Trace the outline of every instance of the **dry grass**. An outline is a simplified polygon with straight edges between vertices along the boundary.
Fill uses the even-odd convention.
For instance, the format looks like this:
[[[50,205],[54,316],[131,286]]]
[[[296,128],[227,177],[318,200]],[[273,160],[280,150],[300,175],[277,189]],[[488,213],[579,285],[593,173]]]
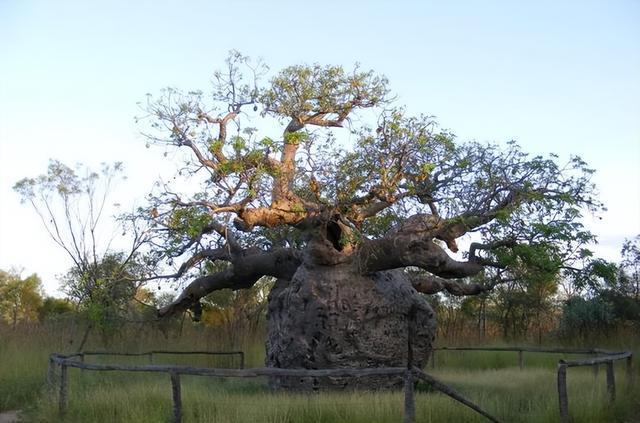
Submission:
[[[333,392],[307,395],[269,392],[263,379],[242,380],[192,376],[183,376],[184,422],[364,422],[401,422],[403,400],[401,392]],[[560,355],[526,354],[524,371],[517,369],[517,353],[438,352],[438,368],[432,373],[502,420],[512,422],[542,422],[559,420],[555,380],[555,366]],[[168,375],[93,372],[70,369],[69,408],[64,422],[149,422],[168,421],[171,414],[171,390]],[[0,359],[0,410],[23,408],[29,420],[39,422],[58,422],[57,402],[43,391],[48,352],[72,350],[68,340],[76,335],[72,329],[61,325],[56,329],[35,328],[18,332],[1,330]],[[569,368],[569,407],[574,421],[599,422],[630,421],[640,410],[640,391],[627,389],[623,363],[616,365],[618,395],[614,406],[608,406],[603,371],[596,379],[589,369]],[[136,336],[123,336],[110,347],[115,350],[138,351],[157,348],[185,350],[239,348],[247,350],[247,366],[263,365],[263,347],[259,341],[248,339],[237,340],[235,345],[230,345],[215,331],[194,327],[186,330],[181,337],[173,336],[167,340],[158,333],[140,333]],[[419,385],[417,399],[417,422],[485,421],[465,407],[423,385]],[[207,358],[164,357],[164,362],[187,362],[196,365],[213,365]],[[100,358],[105,361],[145,363],[146,358],[119,358]],[[92,348],[100,347],[95,339]]]

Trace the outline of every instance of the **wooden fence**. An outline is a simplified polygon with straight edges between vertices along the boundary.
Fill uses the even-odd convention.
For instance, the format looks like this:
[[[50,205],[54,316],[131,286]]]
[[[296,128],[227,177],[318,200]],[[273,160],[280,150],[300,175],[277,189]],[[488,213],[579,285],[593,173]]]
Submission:
[[[442,382],[413,366],[410,359],[406,367],[393,367],[350,369],[290,369],[268,368],[235,369],[223,368],[199,368],[188,366],[162,365],[136,365],[102,364],[88,363],[81,361],[82,353],[67,355],[52,353],[49,359],[48,381],[52,387],[56,365],[60,367],[60,376],[58,392],[59,411],[62,416],[66,412],[68,400],[68,368],[72,367],[86,370],[99,371],[152,372],[168,373],[170,377],[173,405],[173,422],[182,422],[181,382],[180,375],[192,375],[241,378],[250,378],[267,376],[274,377],[355,377],[378,376],[398,376],[404,378],[404,400],[403,423],[413,423],[415,419],[415,394],[414,389],[415,381],[420,379],[429,384],[434,388],[477,412],[493,422],[499,422],[496,418]],[[135,353],[130,355],[147,355]]]
[[[607,375],[606,380],[609,397],[609,401],[613,402],[615,398],[615,375],[613,365],[615,361],[622,360],[626,360],[626,365],[627,381],[630,386],[633,382],[633,375],[632,364],[633,354],[630,352],[618,352],[601,349],[576,349],[554,348],[514,347],[442,347],[435,348],[432,354],[431,363],[433,369],[436,365],[436,351],[479,351],[502,352],[517,352],[519,368],[522,370],[524,366],[524,352],[537,353],[570,354],[590,355],[589,354],[601,355],[602,356],[589,359],[575,360],[559,360],[557,371],[557,377],[558,397],[561,421],[565,423],[570,421],[568,406],[567,379],[567,367],[589,366],[593,367],[594,375],[597,376],[600,364],[605,364],[607,369]]]
[[[75,354],[72,356],[78,356],[81,362],[84,362],[86,356],[147,356],[149,364],[154,364],[154,355],[198,355],[221,356],[238,356],[240,361],[239,368],[243,369],[245,365],[245,356],[243,351],[182,351],[160,350],[151,350],[153,351],[140,352],[136,353],[126,352],[94,351],[86,351]]]
[[[61,415],[65,413],[68,401],[68,367],[97,371],[154,372],[168,373],[170,377],[173,403],[173,422],[182,422],[182,407],[180,375],[191,375],[239,378],[270,377],[352,377],[375,376],[396,376],[404,378],[404,400],[403,423],[411,423],[415,422],[415,397],[414,386],[416,380],[422,380],[435,389],[454,399],[494,422],[499,422],[496,418],[445,384],[412,365],[412,351],[409,350],[407,367],[370,368],[362,369],[294,369],[260,368],[244,369],[244,353],[240,351],[151,351],[136,353],[97,351],[88,351],[67,355],[54,353],[50,355],[47,377],[49,385],[53,385],[55,366],[60,366],[60,374],[58,394],[59,410]],[[607,371],[606,383],[610,401],[614,401],[616,389],[613,365],[615,361],[626,360],[627,379],[630,385],[633,381],[632,360],[633,356],[631,352],[617,352],[600,349],[577,349],[514,347],[443,347],[434,349],[431,366],[435,367],[435,351],[472,351],[517,352],[519,366],[522,370],[524,364],[523,353],[590,354],[600,354],[600,357],[578,360],[559,360],[557,371],[557,382],[561,422],[569,422],[567,383],[567,367],[593,366],[596,376],[599,365],[606,365]],[[222,368],[202,368],[187,366],[165,365],[153,364],[153,356],[162,354],[189,355],[194,354],[217,355],[236,355],[240,357],[240,369]],[[148,356],[150,365],[99,364],[85,362],[85,357],[98,355],[129,356]]]
[[[606,356],[582,360],[565,360],[561,359],[558,364],[557,375],[557,381],[559,404],[561,422],[565,423],[570,421],[568,405],[567,382],[567,368],[571,367],[586,366],[594,366],[594,370],[601,364],[606,364],[606,377],[607,389],[609,396],[609,402],[615,401],[615,375],[613,365],[615,361],[622,360],[626,360],[626,365],[627,381],[630,386],[633,382],[632,357],[632,352],[622,352],[620,353],[613,353]]]

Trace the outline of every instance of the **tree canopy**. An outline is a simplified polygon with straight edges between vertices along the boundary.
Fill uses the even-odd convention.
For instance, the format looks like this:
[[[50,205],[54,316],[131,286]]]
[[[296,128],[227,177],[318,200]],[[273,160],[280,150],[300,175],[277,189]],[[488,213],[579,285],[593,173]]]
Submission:
[[[177,176],[186,178],[188,186],[163,182],[149,198],[150,206],[138,210],[138,217],[148,222],[155,232],[152,242],[155,262],[175,266],[175,271],[155,277],[195,278],[176,301],[160,311],[169,315],[195,305],[205,295],[220,288],[247,289],[264,275],[288,280],[307,257],[327,266],[355,262],[362,273],[407,268],[414,269],[414,288],[429,294],[445,290],[458,295],[479,294],[528,270],[543,280],[553,279],[561,270],[580,272],[578,264],[592,255],[585,246],[595,239],[581,224],[582,213],[602,210],[590,179],[593,172],[578,156],[563,162],[556,156],[529,156],[514,140],[504,145],[458,140],[452,132],[439,128],[434,118],[426,115],[410,116],[405,109],[394,104],[386,78],[356,66],[348,71],[340,66],[298,65],[287,67],[267,78],[267,66],[231,51],[224,69],[215,73],[211,93],[165,89],[159,97],[149,95],[144,106],[148,142],[165,146],[165,153],[185,160]],[[463,279],[486,270],[493,273],[487,284],[466,283]],[[468,250],[454,256],[459,249],[458,239],[472,233]],[[202,263],[221,262],[216,271],[205,272]]]
[[[41,280],[35,273],[23,279],[19,272],[13,271],[7,272],[0,269],[0,318],[10,322],[15,329],[18,322],[27,321],[37,321],[39,310],[43,304]]]

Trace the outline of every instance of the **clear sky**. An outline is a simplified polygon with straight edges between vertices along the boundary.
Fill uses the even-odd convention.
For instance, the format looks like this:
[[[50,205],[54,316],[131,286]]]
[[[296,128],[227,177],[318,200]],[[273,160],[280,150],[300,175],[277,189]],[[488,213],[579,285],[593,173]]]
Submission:
[[[454,131],[462,139],[502,142],[514,139],[532,153],[554,152],[565,158],[577,153],[598,171],[595,178],[609,211],[589,225],[600,238],[599,254],[616,260],[622,241],[640,232],[640,4],[637,0],[587,1],[341,1],[308,2],[294,1],[70,1],[0,0],[0,268],[23,267],[26,273],[38,272],[50,293],[58,286],[55,278],[72,264],[46,236],[33,210],[21,204],[11,188],[18,179],[43,173],[50,158],[95,166],[104,161],[123,160],[130,180],[114,196],[125,205],[144,195],[165,167],[160,149],[147,149],[132,118],[141,112],[135,103],[167,86],[207,90],[213,70],[221,64],[231,48],[264,60],[274,69],[300,62],[351,65],[356,61],[387,76],[400,104],[405,104],[410,112],[436,115],[441,125]]]

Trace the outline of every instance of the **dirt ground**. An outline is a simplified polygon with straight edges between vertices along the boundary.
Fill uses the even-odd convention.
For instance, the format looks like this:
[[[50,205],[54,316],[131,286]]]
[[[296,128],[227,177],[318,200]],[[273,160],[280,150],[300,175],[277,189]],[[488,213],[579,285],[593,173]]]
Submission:
[[[20,420],[20,414],[18,410],[14,410],[10,411],[0,412],[0,423],[12,423],[19,422]]]

